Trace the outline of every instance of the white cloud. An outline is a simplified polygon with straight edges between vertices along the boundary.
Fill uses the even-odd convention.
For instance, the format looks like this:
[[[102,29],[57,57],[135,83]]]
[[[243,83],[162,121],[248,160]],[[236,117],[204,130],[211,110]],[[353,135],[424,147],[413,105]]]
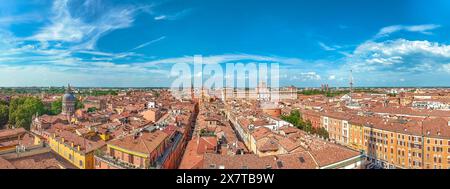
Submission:
[[[340,66],[320,72],[321,74],[334,75],[336,79],[332,82],[345,86],[350,74],[349,70],[353,70],[354,77],[360,85],[367,85],[380,86],[378,85],[395,86],[401,82],[414,83],[418,85],[448,85],[448,82],[442,81],[437,78],[446,78],[450,72],[450,45],[424,40],[395,39],[376,42],[370,40],[358,45],[352,53],[342,59],[334,61]],[[340,78],[345,78],[341,83],[339,80]],[[330,76],[328,79],[331,80]]]
[[[402,25],[394,25],[385,27],[380,30],[375,37],[376,38],[384,37],[396,32],[402,31],[417,32],[425,34],[433,34],[429,31],[436,29],[440,27],[440,25],[432,24],[429,24],[425,25],[412,25],[408,26]]]
[[[331,47],[327,45],[322,42],[318,42],[319,46],[325,50],[328,51],[333,51],[337,49],[338,48],[332,47]]]
[[[173,14],[165,14],[157,16],[154,17],[154,20],[176,20],[186,16],[193,10],[191,9],[185,9],[181,11]]]
[[[1,16],[0,19],[0,26],[4,26],[7,25],[25,23],[34,22],[38,22],[43,20],[43,16],[39,14],[35,13],[28,13],[30,14],[15,15]]]
[[[162,15],[154,17],[154,20],[163,20],[167,18],[167,16],[165,15]]]
[[[336,76],[334,75],[330,75],[328,78],[328,80],[335,80],[336,78]]]
[[[446,64],[442,65],[442,69],[446,72],[448,72],[450,75],[450,63],[448,64]]]
[[[252,62],[277,63],[284,64],[301,64],[304,62],[300,59],[294,58],[290,58],[274,56],[266,56],[246,54],[225,54],[221,55],[202,56],[203,64],[214,64],[229,63],[229,62],[233,63],[249,61]],[[194,64],[194,56],[184,56],[180,57],[161,59],[155,60],[143,63],[138,64],[148,66],[153,66],[163,64],[174,64],[181,63]]]
[[[316,81],[321,80],[321,76],[319,75],[315,72],[301,72],[301,73],[294,74],[296,73],[288,74],[290,75],[289,78],[290,80],[294,80],[309,81]]]
[[[132,51],[145,47],[149,45],[165,39],[166,37],[167,36],[163,36],[161,37],[160,37],[156,39],[149,41],[138,46],[130,50],[131,51]]]
[[[411,41],[404,39],[398,39],[396,40],[390,40],[382,42],[375,42],[369,41],[358,46],[354,51],[354,55],[361,56],[368,56],[373,58],[382,57],[387,57],[397,59],[395,60],[401,59],[402,56],[406,55],[415,54],[419,54],[427,56],[434,56],[441,57],[450,58],[450,45],[440,44],[436,42],[430,42],[425,40],[421,41]]]
[[[77,43],[81,44],[76,48],[83,49],[94,49],[98,39],[109,32],[119,29],[130,27],[134,21],[135,13],[140,10],[140,7],[127,6],[121,7],[109,7],[105,10],[100,10],[102,6],[92,3],[83,4],[91,7],[86,7],[82,10],[72,10],[69,3],[69,0],[57,0],[53,2],[52,10],[53,12],[50,18],[50,24],[43,27],[34,35],[28,38],[28,40],[43,41],[57,41],[64,42]],[[96,13],[91,15],[86,12],[75,12],[77,11],[92,11]],[[87,14],[90,18],[85,18]]]

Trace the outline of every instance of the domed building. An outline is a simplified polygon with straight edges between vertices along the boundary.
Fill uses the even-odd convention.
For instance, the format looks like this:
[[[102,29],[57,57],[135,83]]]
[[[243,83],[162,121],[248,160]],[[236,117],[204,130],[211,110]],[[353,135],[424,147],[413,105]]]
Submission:
[[[65,115],[73,115],[75,112],[75,106],[76,98],[73,93],[70,85],[69,84],[66,90],[66,93],[63,95],[62,100],[62,114]]]

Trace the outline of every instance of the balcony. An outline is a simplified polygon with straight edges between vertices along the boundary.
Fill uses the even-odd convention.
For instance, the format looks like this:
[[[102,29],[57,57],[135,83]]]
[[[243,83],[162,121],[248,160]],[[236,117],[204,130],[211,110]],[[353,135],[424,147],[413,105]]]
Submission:
[[[127,162],[122,161],[116,158],[106,154],[104,152],[97,150],[95,153],[95,157],[111,165],[112,166],[116,167],[120,169],[142,169],[141,167],[137,167],[136,165],[131,164]]]

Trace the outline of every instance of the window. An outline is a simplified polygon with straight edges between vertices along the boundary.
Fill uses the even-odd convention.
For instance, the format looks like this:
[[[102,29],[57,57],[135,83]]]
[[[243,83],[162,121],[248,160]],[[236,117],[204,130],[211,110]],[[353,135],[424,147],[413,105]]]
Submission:
[[[134,164],[134,156],[131,154],[129,154],[129,163]]]
[[[114,154],[115,150],[114,152],[114,149],[110,148],[110,156],[115,157]]]
[[[81,159],[79,162],[79,166],[82,167],[83,167],[83,161]]]

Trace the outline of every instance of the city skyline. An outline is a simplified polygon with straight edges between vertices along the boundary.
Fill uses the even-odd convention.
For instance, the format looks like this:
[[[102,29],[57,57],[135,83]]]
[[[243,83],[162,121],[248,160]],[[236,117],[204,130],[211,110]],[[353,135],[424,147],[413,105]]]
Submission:
[[[349,70],[353,70],[355,87],[392,87],[396,86],[415,87],[433,86],[448,87],[450,82],[443,78],[450,76],[450,45],[448,11],[450,3],[446,1],[352,1],[263,1],[247,1],[238,3],[225,1],[106,1],[85,0],[26,1],[14,2],[1,0],[0,7],[0,87],[25,86],[63,86],[70,83],[78,87],[169,87],[174,77],[170,77],[171,66],[177,63],[193,64],[193,55],[202,55],[205,64],[248,63],[280,63],[280,86],[315,87],[325,84],[335,87],[349,87]]]

